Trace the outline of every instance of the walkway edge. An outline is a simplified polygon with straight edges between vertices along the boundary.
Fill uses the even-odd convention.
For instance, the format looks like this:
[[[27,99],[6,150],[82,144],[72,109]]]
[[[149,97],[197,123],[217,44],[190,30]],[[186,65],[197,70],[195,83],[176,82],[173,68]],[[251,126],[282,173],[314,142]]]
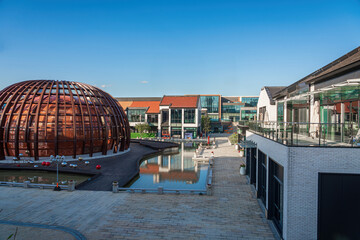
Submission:
[[[12,221],[8,221],[0,220],[0,224],[9,225],[21,226],[28,227],[34,227],[47,229],[58,230],[68,233],[75,237],[78,240],[86,240],[86,237],[78,231],[67,227],[61,226],[50,225],[31,223],[22,222]]]

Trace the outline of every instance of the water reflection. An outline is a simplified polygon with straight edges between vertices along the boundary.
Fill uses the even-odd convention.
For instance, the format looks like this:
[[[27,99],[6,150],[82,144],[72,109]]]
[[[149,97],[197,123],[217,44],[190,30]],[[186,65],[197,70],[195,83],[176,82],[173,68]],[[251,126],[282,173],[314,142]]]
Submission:
[[[192,143],[181,143],[178,154],[166,154],[157,156],[143,161],[140,167],[140,178],[130,186],[133,188],[154,188],[161,186],[165,188],[190,189],[205,189],[205,185],[207,170],[207,165],[200,165],[192,160],[197,145]]]
[[[9,182],[16,182],[21,183],[25,181],[30,181],[31,183],[50,184],[55,184],[56,182],[56,172],[39,171],[33,170],[0,170],[0,181]],[[77,184],[82,182],[88,179],[91,176],[84,175],[80,175],[63,173],[59,173],[59,183],[62,184],[66,184],[70,180],[74,180],[78,183]]]

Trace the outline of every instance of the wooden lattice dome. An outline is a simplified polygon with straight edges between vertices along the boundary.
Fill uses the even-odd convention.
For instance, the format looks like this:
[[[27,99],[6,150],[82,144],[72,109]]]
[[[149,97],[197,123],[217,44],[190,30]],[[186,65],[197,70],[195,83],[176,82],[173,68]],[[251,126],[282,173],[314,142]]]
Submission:
[[[5,159],[5,156],[17,156],[21,154],[35,158],[59,155],[72,156],[87,154],[92,157],[94,153],[101,153],[105,155],[109,153],[114,153],[128,149],[130,142],[130,133],[128,121],[123,109],[113,97],[99,88],[78,82],[47,80],[32,80],[14,84],[0,91],[0,159]]]

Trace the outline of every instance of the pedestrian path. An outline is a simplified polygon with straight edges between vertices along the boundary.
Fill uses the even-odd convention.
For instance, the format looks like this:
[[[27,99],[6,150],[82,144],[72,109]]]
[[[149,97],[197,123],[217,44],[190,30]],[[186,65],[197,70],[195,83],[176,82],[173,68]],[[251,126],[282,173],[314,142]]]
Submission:
[[[117,193],[94,191],[57,192],[46,190],[11,188],[6,187],[0,188],[0,219],[8,221],[19,221],[43,224],[63,226],[79,231],[88,239],[182,239],[186,238],[195,239],[274,239],[273,235],[266,220],[263,216],[257,202],[244,176],[239,175],[240,158],[238,153],[233,146],[228,145],[226,138],[216,138],[219,148],[211,150],[206,150],[209,155],[212,150],[215,154],[214,175],[214,196],[184,195],[165,195],[132,193]]]

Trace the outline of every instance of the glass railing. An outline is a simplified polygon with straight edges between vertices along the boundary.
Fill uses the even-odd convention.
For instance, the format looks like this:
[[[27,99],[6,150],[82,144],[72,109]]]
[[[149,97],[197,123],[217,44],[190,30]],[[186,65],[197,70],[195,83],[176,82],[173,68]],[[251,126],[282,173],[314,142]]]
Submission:
[[[250,121],[246,122],[241,122],[238,124],[248,126],[250,131],[267,138],[289,146],[311,146],[356,147],[360,147],[360,131],[357,124],[353,123],[319,123],[297,122],[269,122]]]

